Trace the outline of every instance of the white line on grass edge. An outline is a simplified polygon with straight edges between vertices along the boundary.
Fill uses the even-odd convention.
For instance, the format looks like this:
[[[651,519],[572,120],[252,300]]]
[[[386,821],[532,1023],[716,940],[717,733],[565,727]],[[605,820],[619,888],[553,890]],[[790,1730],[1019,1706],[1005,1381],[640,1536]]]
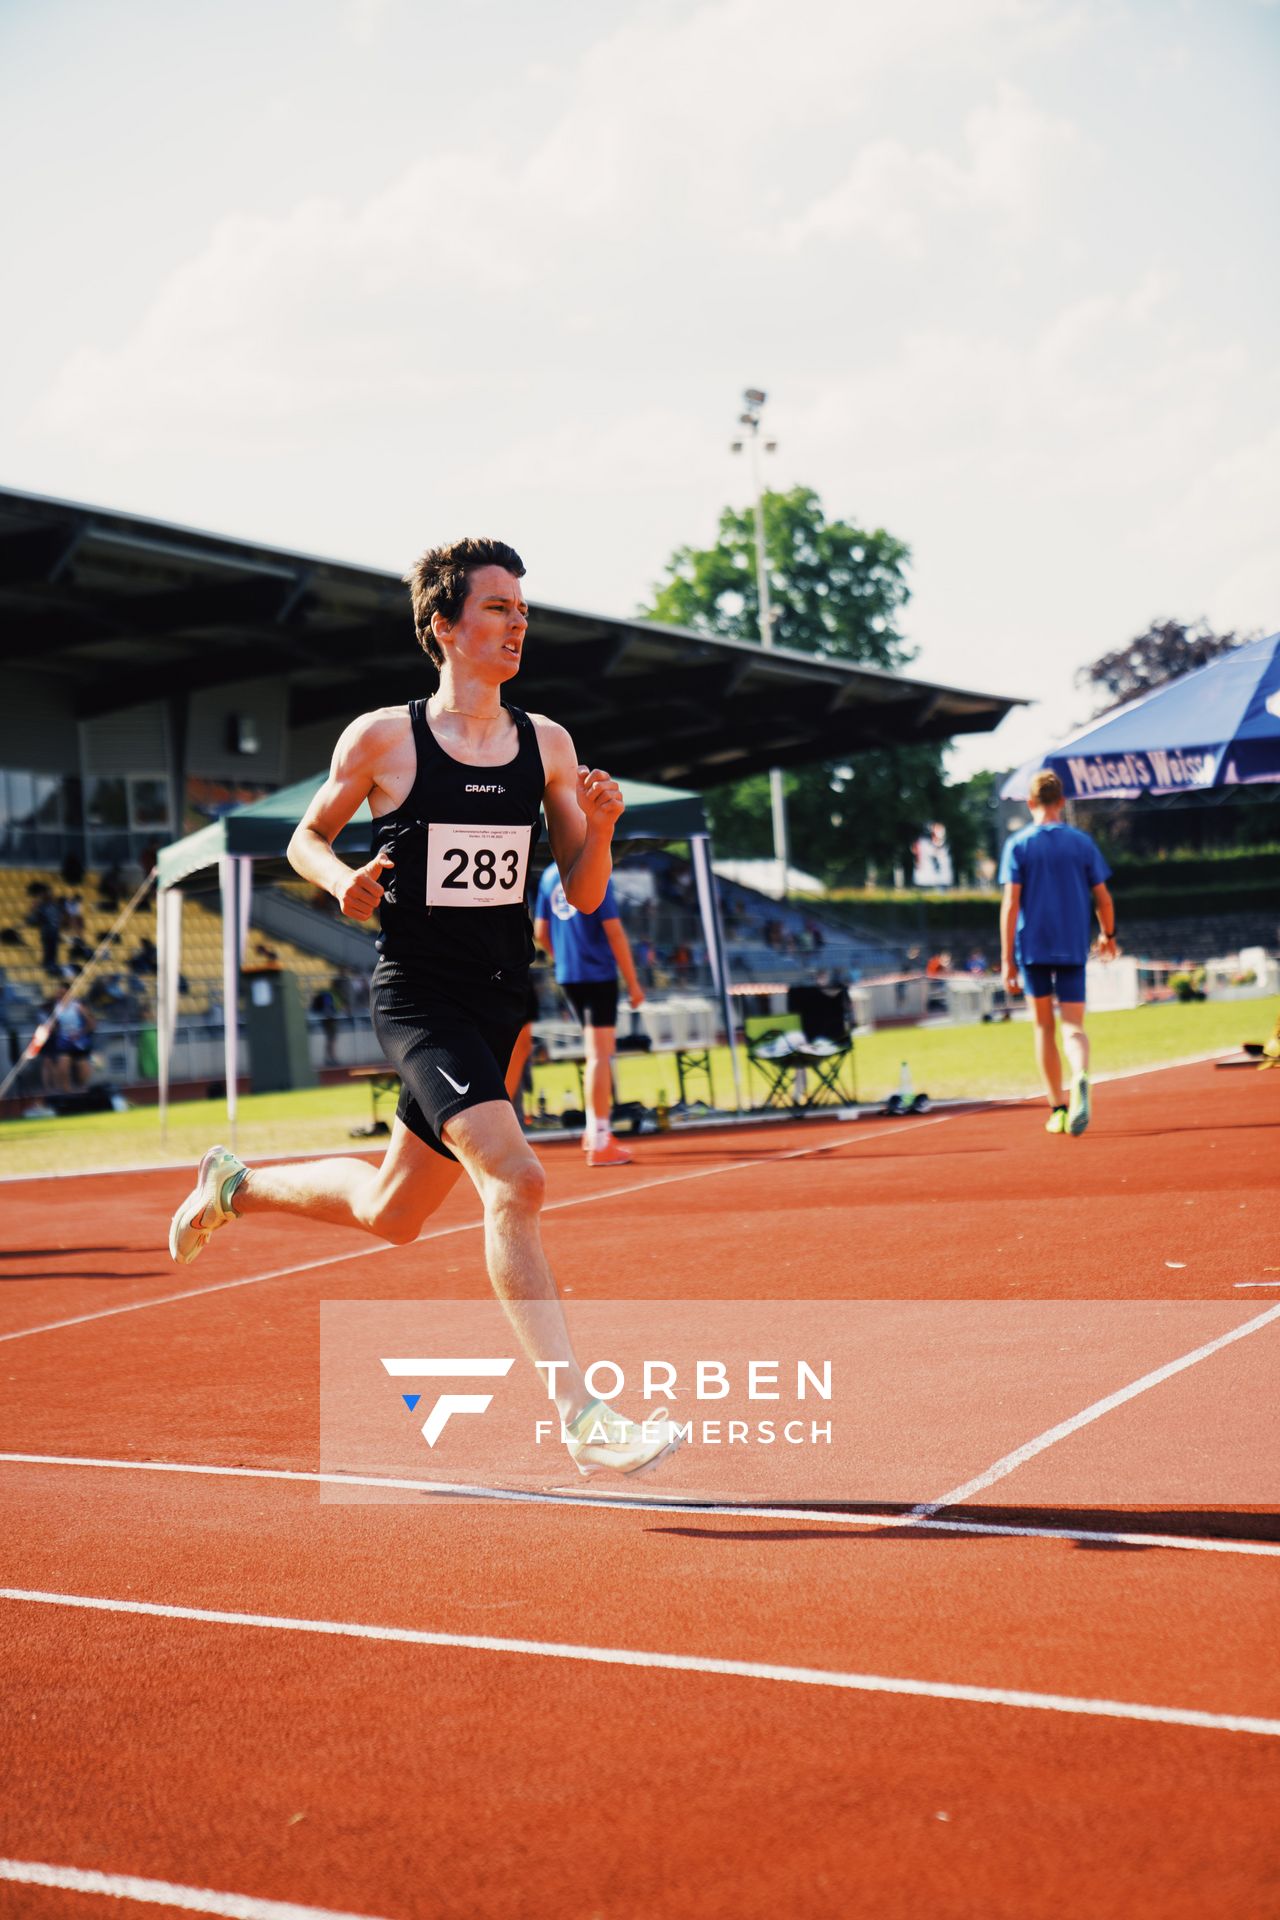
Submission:
[[[183,1911],[222,1916],[227,1920],[377,1920],[377,1917],[189,1886],[127,1874],[97,1872],[68,1866],[0,1858],[0,1881],[103,1896],[144,1904],[161,1905]]]
[[[0,1186],[42,1181],[131,1176],[143,1173],[180,1172],[191,1164],[183,1159],[57,1170],[43,1173],[22,1172],[0,1176]],[[1231,1056],[1239,1050],[1234,1047],[1224,1047],[1167,1061],[1090,1075],[1092,1085],[1109,1084],[1151,1074],[1202,1064]],[[1000,1106],[1031,1104],[1044,1100],[1041,1092],[1012,1095],[991,1095],[956,1099],[955,1112],[973,1113]],[[296,1161],[334,1157],[334,1149],[328,1148],[260,1155],[254,1164],[291,1164]],[[862,1112],[833,1106],[829,1111],[832,1121],[870,1120],[879,1116],[868,1109]],[[763,1108],[748,1110],[749,1119],[763,1125],[787,1124],[787,1117]],[[381,1146],[351,1149],[345,1157],[364,1158],[386,1151]],[[572,1135],[566,1134],[546,1144],[561,1144]],[[709,1123],[702,1122],[689,1131],[704,1131]]]
[[[557,1643],[482,1635],[468,1635],[358,1623],[226,1611],[0,1587],[0,1600],[217,1625],[260,1628],[405,1645],[767,1681],[840,1690],[1056,1712],[1067,1714],[1280,1737],[1280,1719],[1159,1706],[1143,1703],[926,1681],[909,1678],[669,1653],[662,1651]]]
[[[1060,1527],[1038,1527],[1010,1522],[931,1518],[907,1510],[900,1514],[797,1507],[761,1506],[656,1494],[607,1495],[495,1487],[477,1483],[460,1483],[301,1469],[269,1469],[198,1463],[125,1460],[98,1457],[0,1452],[0,1464],[59,1466],[97,1470],[117,1470],[413,1492],[444,1499],[463,1498],[499,1503],[641,1512],[648,1516],[755,1518],[897,1532],[904,1529],[1073,1543],[1080,1542],[1280,1558],[1280,1544],[1196,1536]]]
[[[758,1170],[761,1165],[825,1153],[887,1137],[897,1138],[956,1117],[947,1113],[925,1118],[906,1121],[874,1133],[851,1135],[799,1148],[780,1150],[762,1159],[728,1161],[724,1165],[671,1174],[549,1203],[542,1210],[543,1215],[617,1198],[629,1198],[657,1188],[736,1172]],[[131,1312],[288,1277],[404,1249],[387,1244],[370,1245],[288,1267],[155,1298],[115,1306],[53,1322],[0,1334],[0,1344]],[[410,1244],[416,1247],[442,1238],[483,1228],[482,1217],[429,1231]]]

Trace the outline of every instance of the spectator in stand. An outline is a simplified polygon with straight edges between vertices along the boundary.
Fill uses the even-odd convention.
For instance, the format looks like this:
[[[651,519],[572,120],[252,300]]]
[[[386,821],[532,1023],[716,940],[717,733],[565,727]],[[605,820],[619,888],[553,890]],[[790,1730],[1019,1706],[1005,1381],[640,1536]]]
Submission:
[[[42,951],[42,965],[48,971],[55,971],[59,964],[59,947],[63,923],[63,911],[61,902],[45,889],[28,917],[28,923],[36,928],[40,936]]]
[[[0,1055],[0,1075],[7,1075],[10,1069],[17,1065],[21,1052],[17,1029],[21,1021],[21,1003],[8,978],[6,970],[0,966],[0,1034],[4,1051]]]
[[[114,913],[119,909],[123,881],[121,871],[117,863],[113,862],[111,866],[102,872],[99,879],[99,909]]]
[[[77,888],[83,883],[85,870],[83,859],[78,851],[69,850],[64,857],[61,868],[61,875],[64,883],[70,887]]]
[[[981,950],[975,948],[971,952],[966,968],[967,972],[973,975],[985,974],[988,969],[987,959]]]
[[[155,973],[158,960],[157,948],[149,936],[144,936],[128,963],[130,972],[139,978]]]
[[[58,1081],[62,1090],[81,1090],[88,1086],[92,1077],[92,1057],[93,1039],[96,1023],[88,1009],[79,1000],[67,1000],[56,1015]]]

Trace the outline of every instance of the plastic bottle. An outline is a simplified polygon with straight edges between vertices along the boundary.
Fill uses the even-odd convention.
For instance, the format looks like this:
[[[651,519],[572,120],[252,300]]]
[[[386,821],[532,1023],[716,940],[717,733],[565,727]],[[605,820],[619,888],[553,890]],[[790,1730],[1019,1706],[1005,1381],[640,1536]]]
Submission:
[[[656,1129],[661,1132],[670,1131],[671,1127],[670,1113],[665,1088],[660,1088],[655,1113]]]

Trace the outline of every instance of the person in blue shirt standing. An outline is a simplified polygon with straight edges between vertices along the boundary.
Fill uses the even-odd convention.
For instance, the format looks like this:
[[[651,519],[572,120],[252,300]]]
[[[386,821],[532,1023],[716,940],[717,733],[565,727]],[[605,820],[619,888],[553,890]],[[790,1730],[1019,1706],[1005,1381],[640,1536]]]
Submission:
[[[633,1157],[612,1137],[610,1123],[613,1097],[612,1063],[615,1047],[619,971],[624,976],[633,1010],[643,1004],[644,998],[631,949],[621,922],[611,880],[607,883],[603,902],[592,912],[579,911],[568,902],[555,863],[544,872],[538,891],[534,919],[534,938],[554,959],[556,980],[583,1028],[586,1053],[585,1074],[586,1125],[583,1137],[589,1167],[629,1165]]]
[[[1024,989],[1033,1010],[1037,1059],[1052,1108],[1046,1131],[1079,1135],[1087,1128],[1091,1115],[1088,1038],[1084,1027],[1086,970],[1095,911],[1100,929],[1099,956],[1108,960],[1115,956],[1115,909],[1106,882],[1111,872],[1091,836],[1063,822],[1063,789],[1057,774],[1042,769],[1031,780],[1028,797],[1033,824],[1010,838],[1003,849],[999,874],[1004,890],[1001,911],[1002,969],[1009,992]],[[1064,1073],[1055,1027],[1055,997],[1061,1018],[1063,1048],[1071,1069],[1070,1099],[1064,1098]]]

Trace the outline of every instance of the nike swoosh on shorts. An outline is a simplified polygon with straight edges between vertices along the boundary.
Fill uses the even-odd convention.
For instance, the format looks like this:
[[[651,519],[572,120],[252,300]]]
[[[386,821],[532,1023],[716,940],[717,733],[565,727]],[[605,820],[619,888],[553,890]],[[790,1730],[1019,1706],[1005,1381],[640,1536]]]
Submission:
[[[455,1090],[461,1095],[465,1095],[469,1090],[470,1082],[463,1084],[458,1083],[448,1072],[437,1064],[437,1069]]]

